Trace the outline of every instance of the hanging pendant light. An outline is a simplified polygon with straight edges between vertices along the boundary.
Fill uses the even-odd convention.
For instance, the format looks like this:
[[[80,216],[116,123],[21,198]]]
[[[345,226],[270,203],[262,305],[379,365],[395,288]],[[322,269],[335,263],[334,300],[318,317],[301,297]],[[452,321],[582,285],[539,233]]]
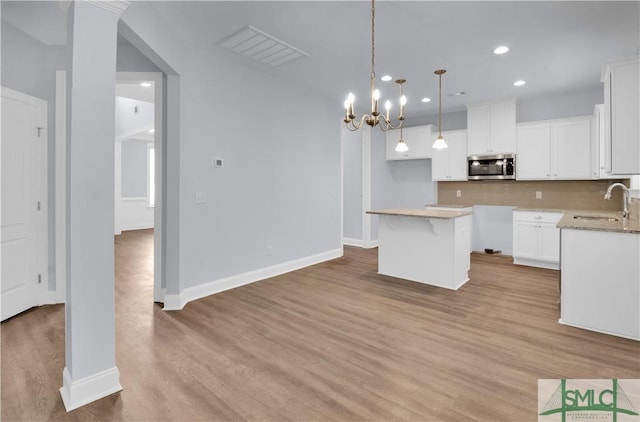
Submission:
[[[395,149],[396,152],[405,152],[409,150],[409,149],[403,138],[403,131],[401,126],[400,131],[400,138],[397,145]]]
[[[442,113],[442,75],[447,71],[443,69],[439,69],[434,72],[439,78],[439,106],[438,123],[439,135],[436,139],[432,147],[439,150],[444,149],[448,147],[442,135],[442,125],[441,121]]]
[[[390,119],[391,102],[385,102],[386,114],[382,116],[378,109],[380,95],[380,91],[375,88],[375,0],[371,0],[371,78],[370,83],[371,107],[371,111],[370,115],[364,114],[357,123],[356,119],[356,115],[354,111],[354,102],[355,98],[353,94],[349,93],[344,103],[346,111],[346,115],[343,120],[349,130],[355,131],[361,128],[365,122],[372,127],[379,126],[382,131],[393,129],[401,128],[404,120],[404,107],[407,100],[402,92],[403,84],[407,81],[404,79],[399,79],[395,81],[399,86],[400,92],[399,105],[400,103],[400,111],[398,117],[398,124],[394,126]]]

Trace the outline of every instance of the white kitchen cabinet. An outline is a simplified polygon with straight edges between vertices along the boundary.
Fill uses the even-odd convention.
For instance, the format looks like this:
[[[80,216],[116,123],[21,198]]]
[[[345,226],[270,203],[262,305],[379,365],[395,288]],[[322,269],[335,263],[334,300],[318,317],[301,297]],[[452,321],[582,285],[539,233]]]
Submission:
[[[558,222],[562,217],[564,213],[554,212],[513,211],[513,255],[515,264],[531,266],[559,270],[560,230],[556,226]]]
[[[602,78],[605,92],[604,101],[604,156],[605,172],[614,175],[623,175],[640,174],[640,122],[638,118],[640,114],[640,58],[636,57],[632,59],[605,65]]]
[[[592,130],[593,120],[591,116],[582,117],[533,122],[517,124],[517,152],[516,175],[518,180],[537,180],[558,179],[562,180],[577,179],[596,179],[593,156],[597,153],[592,137]]]
[[[480,155],[495,154],[514,153],[516,149],[516,108],[515,99],[473,105],[467,107],[468,155]]]
[[[408,147],[408,151],[402,152],[396,152],[395,149],[400,138],[400,129],[386,131],[386,160],[424,159],[431,158],[432,142],[432,125],[425,125],[423,126],[406,127],[402,129],[404,141]]]
[[[452,131],[443,132],[443,136],[448,147],[440,150],[436,149],[432,149],[432,180],[437,181],[463,181],[467,180],[467,130],[456,130]],[[438,134],[434,134],[432,137],[434,142]]]

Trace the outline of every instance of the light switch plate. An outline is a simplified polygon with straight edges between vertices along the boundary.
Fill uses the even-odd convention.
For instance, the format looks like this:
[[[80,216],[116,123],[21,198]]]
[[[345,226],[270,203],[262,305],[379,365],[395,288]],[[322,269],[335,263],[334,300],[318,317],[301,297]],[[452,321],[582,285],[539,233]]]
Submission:
[[[216,157],[212,157],[211,162],[211,166],[214,168],[222,168],[224,165],[224,161],[222,158]]]
[[[207,203],[207,196],[206,192],[196,192],[195,195],[195,202],[200,204]]]
[[[542,199],[542,191],[536,191],[536,199]]]

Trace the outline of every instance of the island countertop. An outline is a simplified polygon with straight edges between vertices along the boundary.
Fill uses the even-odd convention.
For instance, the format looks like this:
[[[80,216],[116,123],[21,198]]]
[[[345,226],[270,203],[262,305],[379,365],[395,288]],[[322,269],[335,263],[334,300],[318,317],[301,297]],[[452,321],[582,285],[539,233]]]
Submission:
[[[446,219],[451,219],[473,214],[469,211],[456,211],[432,209],[422,209],[400,208],[391,208],[387,209],[367,211],[368,214],[399,216]]]
[[[622,213],[590,212],[568,211],[564,215],[562,219],[557,223],[557,227],[561,229],[589,230],[596,231],[602,231],[640,234],[640,220],[636,219],[622,219]]]

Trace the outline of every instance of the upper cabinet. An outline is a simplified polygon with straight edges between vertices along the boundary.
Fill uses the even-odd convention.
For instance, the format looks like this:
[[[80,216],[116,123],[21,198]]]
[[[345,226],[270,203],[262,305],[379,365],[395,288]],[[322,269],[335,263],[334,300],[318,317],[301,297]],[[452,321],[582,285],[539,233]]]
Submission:
[[[597,178],[597,174],[593,167],[595,150],[592,135],[593,118],[590,116],[524,123],[517,124],[516,178],[520,180],[577,179],[588,179]]]
[[[467,117],[468,155],[480,155],[493,154],[514,153],[516,149],[516,106],[515,99],[499,101],[468,106]]]
[[[425,125],[423,126],[406,127],[402,129],[403,134],[403,138],[408,148],[406,152],[396,152],[395,149],[400,138],[400,129],[386,131],[386,160],[422,159],[431,158],[432,140],[432,125]]]
[[[604,159],[605,173],[623,175],[640,174],[640,105],[640,59],[636,57],[628,60],[609,64],[605,66],[602,79],[605,91],[604,100],[604,134],[605,138]]]
[[[433,149],[432,154],[432,180],[437,181],[463,181],[467,180],[467,130],[455,130],[451,131],[443,132],[443,136],[448,147],[440,150]],[[433,134],[433,142],[437,135]]]

